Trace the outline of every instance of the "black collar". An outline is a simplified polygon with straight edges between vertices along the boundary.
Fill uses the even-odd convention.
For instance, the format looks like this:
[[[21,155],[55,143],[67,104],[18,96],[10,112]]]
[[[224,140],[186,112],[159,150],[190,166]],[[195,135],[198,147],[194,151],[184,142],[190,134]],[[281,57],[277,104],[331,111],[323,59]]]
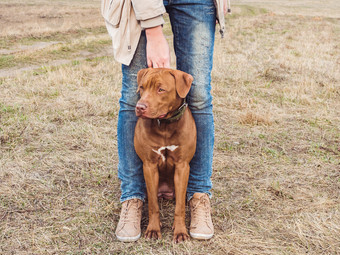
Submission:
[[[183,103],[173,114],[170,118],[166,119],[157,119],[158,125],[160,125],[162,123],[172,123],[177,121],[180,120],[184,113],[188,105],[186,102],[185,98],[183,102]]]

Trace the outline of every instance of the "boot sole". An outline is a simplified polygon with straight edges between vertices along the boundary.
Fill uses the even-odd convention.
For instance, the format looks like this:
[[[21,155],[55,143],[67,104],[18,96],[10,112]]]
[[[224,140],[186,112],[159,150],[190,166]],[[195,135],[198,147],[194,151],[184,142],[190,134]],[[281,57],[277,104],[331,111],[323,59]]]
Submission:
[[[202,240],[207,240],[212,238],[214,234],[207,234],[191,233],[190,231],[190,236],[195,239]]]
[[[134,242],[138,240],[141,236],[141,234],[138,235],[134,237],[121,237],[117,235],[116,236],[119,241],[124,242]]]

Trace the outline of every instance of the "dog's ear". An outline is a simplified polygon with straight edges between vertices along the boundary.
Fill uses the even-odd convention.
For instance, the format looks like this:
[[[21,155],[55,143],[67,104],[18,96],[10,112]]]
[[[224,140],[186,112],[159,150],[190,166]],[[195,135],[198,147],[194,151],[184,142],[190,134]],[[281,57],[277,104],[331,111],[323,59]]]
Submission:
[[[139,91],[139,86],[142,84],[143,80],[143,79],[148,72],[149,72],[150,68],[144,68],[146,69],[142,69],[138,71],[137,76],[137,85],[138,83],[137,94]]]
[[[193,77],[189,74],[179,70],[172,70],[171,73],[174,76],[176,84],[176,89],[177,93],[181,98],[185,98],[187,94],[188,94],[191,87],[193,81]]]

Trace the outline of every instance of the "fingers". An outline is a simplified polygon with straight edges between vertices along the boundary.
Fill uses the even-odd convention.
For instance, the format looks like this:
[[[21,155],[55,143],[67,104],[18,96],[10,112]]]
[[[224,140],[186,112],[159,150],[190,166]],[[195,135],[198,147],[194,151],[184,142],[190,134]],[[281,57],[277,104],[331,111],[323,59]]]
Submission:
[[[152,60],[151,58],[147,58],[147,65],[148,67],[159,68],[170,68],[170,59],[168,60]]]
[[[170,59],[164,63],[164,68],[170,68]]]
[[[147,58],[147,65],[150,69],[151,66],[152,68],[153,66],[152,62],[150,58]]]

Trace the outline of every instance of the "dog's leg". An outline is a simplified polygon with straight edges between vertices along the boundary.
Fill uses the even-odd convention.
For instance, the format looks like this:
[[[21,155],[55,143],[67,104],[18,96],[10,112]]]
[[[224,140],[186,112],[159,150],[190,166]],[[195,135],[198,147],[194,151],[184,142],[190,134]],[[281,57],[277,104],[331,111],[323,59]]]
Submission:
[[[190,168],[188,162],[182,162],[184,163],[176,164],[175,167],[174,179],[175,187],[176,204],[175,211],[175,215],[173,229],[174,227],[174,235],[173,239],[175,243],[176,243],[190,239],[185,225],[185,206],[186,192],[188,181]]]
[[[158,239],[162,238],[160,227],[159,211],[158,198],[158,194],[159,174],[157,164],[149,163],[144,163],[143,166],[144,177],[146,183],[148,200],[149,218],[149,222],[148,226],[146,230],[145,237],[150,239],[153,238]]]

